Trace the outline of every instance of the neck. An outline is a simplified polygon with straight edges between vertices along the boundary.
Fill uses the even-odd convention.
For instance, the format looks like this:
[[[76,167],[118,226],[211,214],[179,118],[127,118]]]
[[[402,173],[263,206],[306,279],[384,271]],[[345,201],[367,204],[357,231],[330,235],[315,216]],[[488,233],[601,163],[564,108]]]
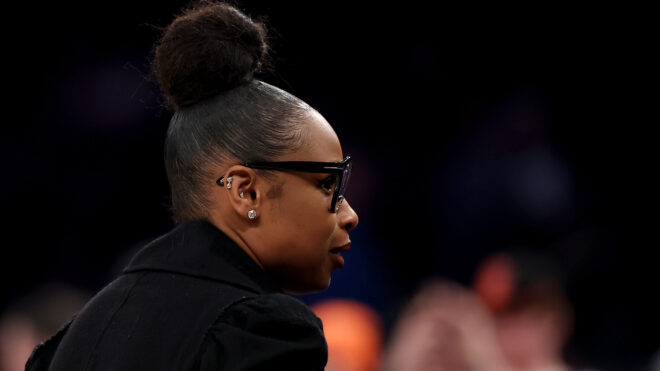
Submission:
[[[258,257],[241,234],[235,231],[235,230],[225,223],[223,219],[218,217],[214,215],[209,215],[209,222],[226,234],[230,238],[252,259],[257,263],[262,270],[264,270],[264,267]]]

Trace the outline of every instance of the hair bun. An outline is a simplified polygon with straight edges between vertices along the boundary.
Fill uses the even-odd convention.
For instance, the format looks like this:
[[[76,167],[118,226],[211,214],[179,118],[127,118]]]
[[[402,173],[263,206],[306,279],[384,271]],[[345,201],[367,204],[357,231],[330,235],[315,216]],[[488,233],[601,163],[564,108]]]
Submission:
[[[254,21],[239,10],[228,4],[209,1],[203,1],[185,10],[167,27],[161,39],[156,45],[152,67],[160,88],[164,95],[168,108],[178,109],[186,107],[253,80],[254,73],[259,71],[267,56],[266,30],[263,24]]]

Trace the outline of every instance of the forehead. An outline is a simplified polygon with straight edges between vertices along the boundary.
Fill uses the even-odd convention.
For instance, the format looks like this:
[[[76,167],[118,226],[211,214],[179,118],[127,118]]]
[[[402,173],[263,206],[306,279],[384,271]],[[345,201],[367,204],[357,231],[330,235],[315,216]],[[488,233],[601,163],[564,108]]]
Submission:
[[[343,154],[338,137],[331,125],[327,122],[323,116],[313,109],[304,123],[307,133],[305,143],[301,149],[293,153],[288,154],[282,161],[308,161],[331,162],[339,162],[343,160]]]

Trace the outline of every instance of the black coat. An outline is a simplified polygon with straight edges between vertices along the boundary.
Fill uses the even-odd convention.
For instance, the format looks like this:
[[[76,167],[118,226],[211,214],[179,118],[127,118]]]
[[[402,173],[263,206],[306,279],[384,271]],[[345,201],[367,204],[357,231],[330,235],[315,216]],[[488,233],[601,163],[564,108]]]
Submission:
[[[26,365],[26,370],[159,370],[323,370],[327,360],[327,347],[322,330],[322,323],[303,302],[284,293],[274,282],[245,252],[224,233],[205,220],[184,223],[150,243],[137,253],[121,275],[102,290],[67,324],[53,337],[36,347]]]

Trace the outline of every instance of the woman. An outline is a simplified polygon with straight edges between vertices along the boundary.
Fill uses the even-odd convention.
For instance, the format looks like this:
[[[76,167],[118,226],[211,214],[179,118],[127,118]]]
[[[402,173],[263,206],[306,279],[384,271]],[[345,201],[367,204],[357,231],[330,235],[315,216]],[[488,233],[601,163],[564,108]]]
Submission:
[[[359,220],[344,196],[351,169],[350,157],[344,155],[334,130],[319,113],[297,98],[253,77],[267,57],[266,30],[230,5],[206,2],[188,8],[168,26],[156,46],[153,68],[168,106],[175,110],[168,132],[165,159],[177,227],[140,250],[118,278],[102,290],[60,332],[36,348],[26,366],[27,370],[184,370],[323,369],[328,356],[321,323],[304,303],[284,293],[305,293],[323,290],[329,286],[332,271],[345,264],[340,253],[350,248],[349,232]]]

